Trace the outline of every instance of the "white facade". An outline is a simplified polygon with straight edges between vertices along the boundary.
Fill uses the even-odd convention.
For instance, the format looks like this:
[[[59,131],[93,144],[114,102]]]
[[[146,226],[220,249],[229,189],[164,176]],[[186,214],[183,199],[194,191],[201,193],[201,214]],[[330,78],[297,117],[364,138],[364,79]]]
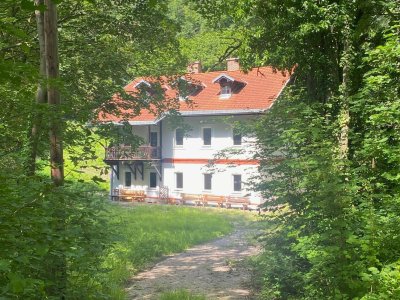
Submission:
[[[132,131],[153,146],[161,147],[161,153],[159,158],[155,160],[148,160],[143,162],[143,175],[135,170],[136,180],[131,166],[132,161],[120,161],[118,169],[119,179],[112,171],[111,189],[120,188],[140,189],[145,191],[149,198],[158,198],[160,186],[168,187],[170,198],[180,198],[181,193],[202,194],[249,197],[252,204],[261,204],[261,198],[251,190],[250,181],[257,171],[257,162],[253,159],[254,139],[237,135],[234,140],[233,122],[250,120],[258,115],[212,116],[207,116],[191,116],[183,117],[185,123],[190,129],[183,132],[183,139],[169,121],[163,120],[154,125],[140,125],[132,126]],[[215,159],[214,164],[208,165],[209,161]]]

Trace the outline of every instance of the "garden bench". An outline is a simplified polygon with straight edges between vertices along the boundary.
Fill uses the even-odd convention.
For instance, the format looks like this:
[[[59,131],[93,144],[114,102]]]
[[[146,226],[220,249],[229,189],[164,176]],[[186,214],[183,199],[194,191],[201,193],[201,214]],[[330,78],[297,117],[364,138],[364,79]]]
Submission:
[[[249,199],[244,197],[236,197],[229,196],[225,198],[227,199],[226,200],[225,204],[226,208],[231,208],[233,204],[234,205],[241,205],[241,206],[243,210],[247,210],[250,203]]]
[[[119,200],[124,201],[133,201],[144,202],[146,196],[144,191],[142,190],[136,190],[124,189],[120,189],[119,192]]]
[[[203,195],[199,194],[195,194],[181,193],[182,203],[183,204],[187,203],[186,202],[186,201],[190,201],[194,202],[196,206],[203,204]]]
[[[226,201],[226,197],[225,196],[215,195],[208,194],[204,194],[203,197],[203,206],[208,205],[209,202],[214,203],[216,203],[218,207],[223,207],[223,203]]]

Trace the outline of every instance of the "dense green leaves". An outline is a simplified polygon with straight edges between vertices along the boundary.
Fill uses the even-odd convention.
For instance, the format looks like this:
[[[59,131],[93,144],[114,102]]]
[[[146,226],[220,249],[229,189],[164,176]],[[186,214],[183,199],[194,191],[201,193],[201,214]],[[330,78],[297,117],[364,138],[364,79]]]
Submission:
[[[60,188],[56,188],[49,182],[24,177],[14,178],[2,175],[0,182],[0,188],[2,196],[0,202],[1,212],[0,241],[2,246],[0,252],[0,268],[1,296],[7,298],[23,297],[33,299],[41,299],[46,298],[47,292],[61,283],[55,281],[53,270],[55,266],[50,265],[55,259],[48,259],[55,256],[64,257],[68,260],[68,272],[71,282],[75,281],[74,274],[79,274],[79,280],[86,283],[91,280],[91,276],[101,268],[100,260],[111,240],[103,230],[107,225],[103,209],[103,204],[93,188],[80,185],[70,185]],[[68,286],[70,299],[78,299],[82,290],[76,291],[77,286]],[[92,289],[100,293],[99,289],[87,284],[86,289]],[[61,211],[67,218],[56,217]],[[58,230],[62,219],[63,232]]]
[[[107,247],[112,242],[103,231],[106,227],[103,206],[96,196],[97,186],[77,185],[68,181],[65,187],[56,188],[40,176],[25,176],[25,167],[32,151],[32,127],[38,132],[38,146],[37,151],[39,170],[48,173],[49,144],[48,131],[57,124],[68,153],[65,157],[71,173],[83,172],[76,166],[82,166],[82,160],[94,159],[98,153],[91,146],[98,143],[101,134],[112,139],[123,136],[122,130],[114,129],[115,134],[110,134],[109,126],[97,130],[95,135],[88,125],[97,115],[97,109],[134,77],[141,75],[155,75],[175,73],[183,65],[176,36],[177,25],[166,16],[168,1],[73,1],[65,0],[52,2],[57,3],[59,24],[58,28],[60,63],[60,79],[48,81],[39,70],[40,55],[33,0],[12,1],[7,0],[0,3],[0,136],[0,207],[0,298],[18,298],[41,299],[49,298],[88,299],[101,299],[109,297],[110,291],[101,287],[107,284],[96,276],[107,271],[100,263]],[[38,86],[56,88],[61,93],[61,105],[55,110],[46,102],[36,104],[35,95]],[[85,176],[90,178],[97,183],[103,181],[98,172]],[[143,103],[130,99],[137,113]],[[38,9],[43,11],[47,8],[42,5]],[[72,177],[67,172],[67,181]]]
[[[399,114],[400,93],[399,62],[399,1],[286,1],[232,0],[228,1],[196,1],[198,10],[212,21],[227,13],[234,19],[234,26],[243,32],[239,52],[244,68],[259,64],[270,64],[279,69],[294,70],[291,84],[256,127],[259,142],[257,156],[261,161],[258,188],[268,200],[266,207],[276,212],[267,217],[264,252],[259,261],[264,271],[264,299],[394,299],[399,297],[399,262],[400,256],[399,223],[400,212],[399,177],[400,139]]]

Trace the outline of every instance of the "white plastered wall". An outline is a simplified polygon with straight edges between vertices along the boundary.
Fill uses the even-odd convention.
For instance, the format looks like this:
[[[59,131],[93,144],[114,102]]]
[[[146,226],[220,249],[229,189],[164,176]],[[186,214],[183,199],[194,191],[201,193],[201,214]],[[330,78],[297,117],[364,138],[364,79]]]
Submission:
[[[208,194],[230,196],[249,196],[252,204],[259,204],[261,200],[257,193],[251,191],[251,178],[257,170],[257,166],[253,165],[228,166],[224,165],[217,165],[219,171],[212,173],[212,190],[204,190],[204,173],[210,173],[210,170],[205,165],[197,164],[164,164],[164,171],[165,185],[169,187],[171,197],[180,198],[181,193],[202,194]],[[242,183],[242,189],[240,192],[234,191],[233,175],[241,175]],[[176,186],[176,173],[179,172],[183,174],[183,188],[179,190]]]
[[[235,121],[245,121],[255,117],[254,116],[244,115],[246,116],[227,117],[229,116],[201,117],[184,117],[184,122],[190,126],[191,130],[185,133],[182,147],[175,144],[175,130],[166,121],[163,125],[163,158],[203,158],[210,159],[214,158],[217,153],[222,150],[231,149],[242,152],[242,154],[230,155],[229,159],[251,159],[253,151],[254,139],[252,138],[243,137],[243,142],[241,146],[237,146],[233,145],[233,128],[231,124]],[[203,128],[211,128],[212,131],[211,146],[203,145]]]
[[[179,198],[181,193],[203,194],[208,193],[216,195],[235,196],[248,196],[253,204],[259,204],[261,199],[257,193],[253,192],[248,184],[257,171],[257,165],[250,164],[246,165],[237,165],[215,164],[211,168],[207,168],[204,163],[205,159],[209,160],[214,159],[216,154],[227,149],[235,149],[236,155],[229,151],[220,159],[237,160],[253,159],[254,139],[243,137],[242,146],[233,146],[233,132],[232,123],[239,120],[245,121],[255,117],[246,115],[247,116],[223,117],[185,117],[184,121],[193,129],[186,132],[182,146],[175,146],[175,131],[167,122],[163,120],[162,159],[178,160],[174,163],[168,162],[162,164],[162,182],[157,175],[157,188],[149,188],[150,177],[149,172],[155,172],[154,168],[145,163],[144,180],[137,171],[137,177],[135,181],[133,173],[126,164],[120,164],[119,181],[114,175],[113,188],[121,187],[145,190],[150,197],[157,197],[160,184],[169,187],[170,197]],[[133,126],[133,132],[142,137],[148,142],[149,127],[145,125],[140,126]],[[211,147],[203,145],[203,131],[205,127],[212,129]],[[242,175],[242,191],[236,193],[233,189],[233,175]],[[204,190],[204,173],[212,173],[212,190]],[[176,189],[176,172],[183,172],[183,189]],[[131,187],[125,187],[125,172],[132,172],[132,183]],[[151,125],[150,131],[158,133],[158,145],[160,146],[159,125]],[[198,162],[203,159],[203,163]]]

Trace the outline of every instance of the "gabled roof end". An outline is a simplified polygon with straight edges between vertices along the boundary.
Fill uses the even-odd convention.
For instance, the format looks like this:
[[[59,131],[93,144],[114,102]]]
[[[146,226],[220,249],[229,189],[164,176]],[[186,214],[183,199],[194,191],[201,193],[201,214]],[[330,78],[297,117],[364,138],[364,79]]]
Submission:
[[[219,81],[224,78],[228,80],[229,81],[234,82],[235,80],[234,78],[224,73],[220,74],[219,76],[212,80],[212,83],[220,82]]]

